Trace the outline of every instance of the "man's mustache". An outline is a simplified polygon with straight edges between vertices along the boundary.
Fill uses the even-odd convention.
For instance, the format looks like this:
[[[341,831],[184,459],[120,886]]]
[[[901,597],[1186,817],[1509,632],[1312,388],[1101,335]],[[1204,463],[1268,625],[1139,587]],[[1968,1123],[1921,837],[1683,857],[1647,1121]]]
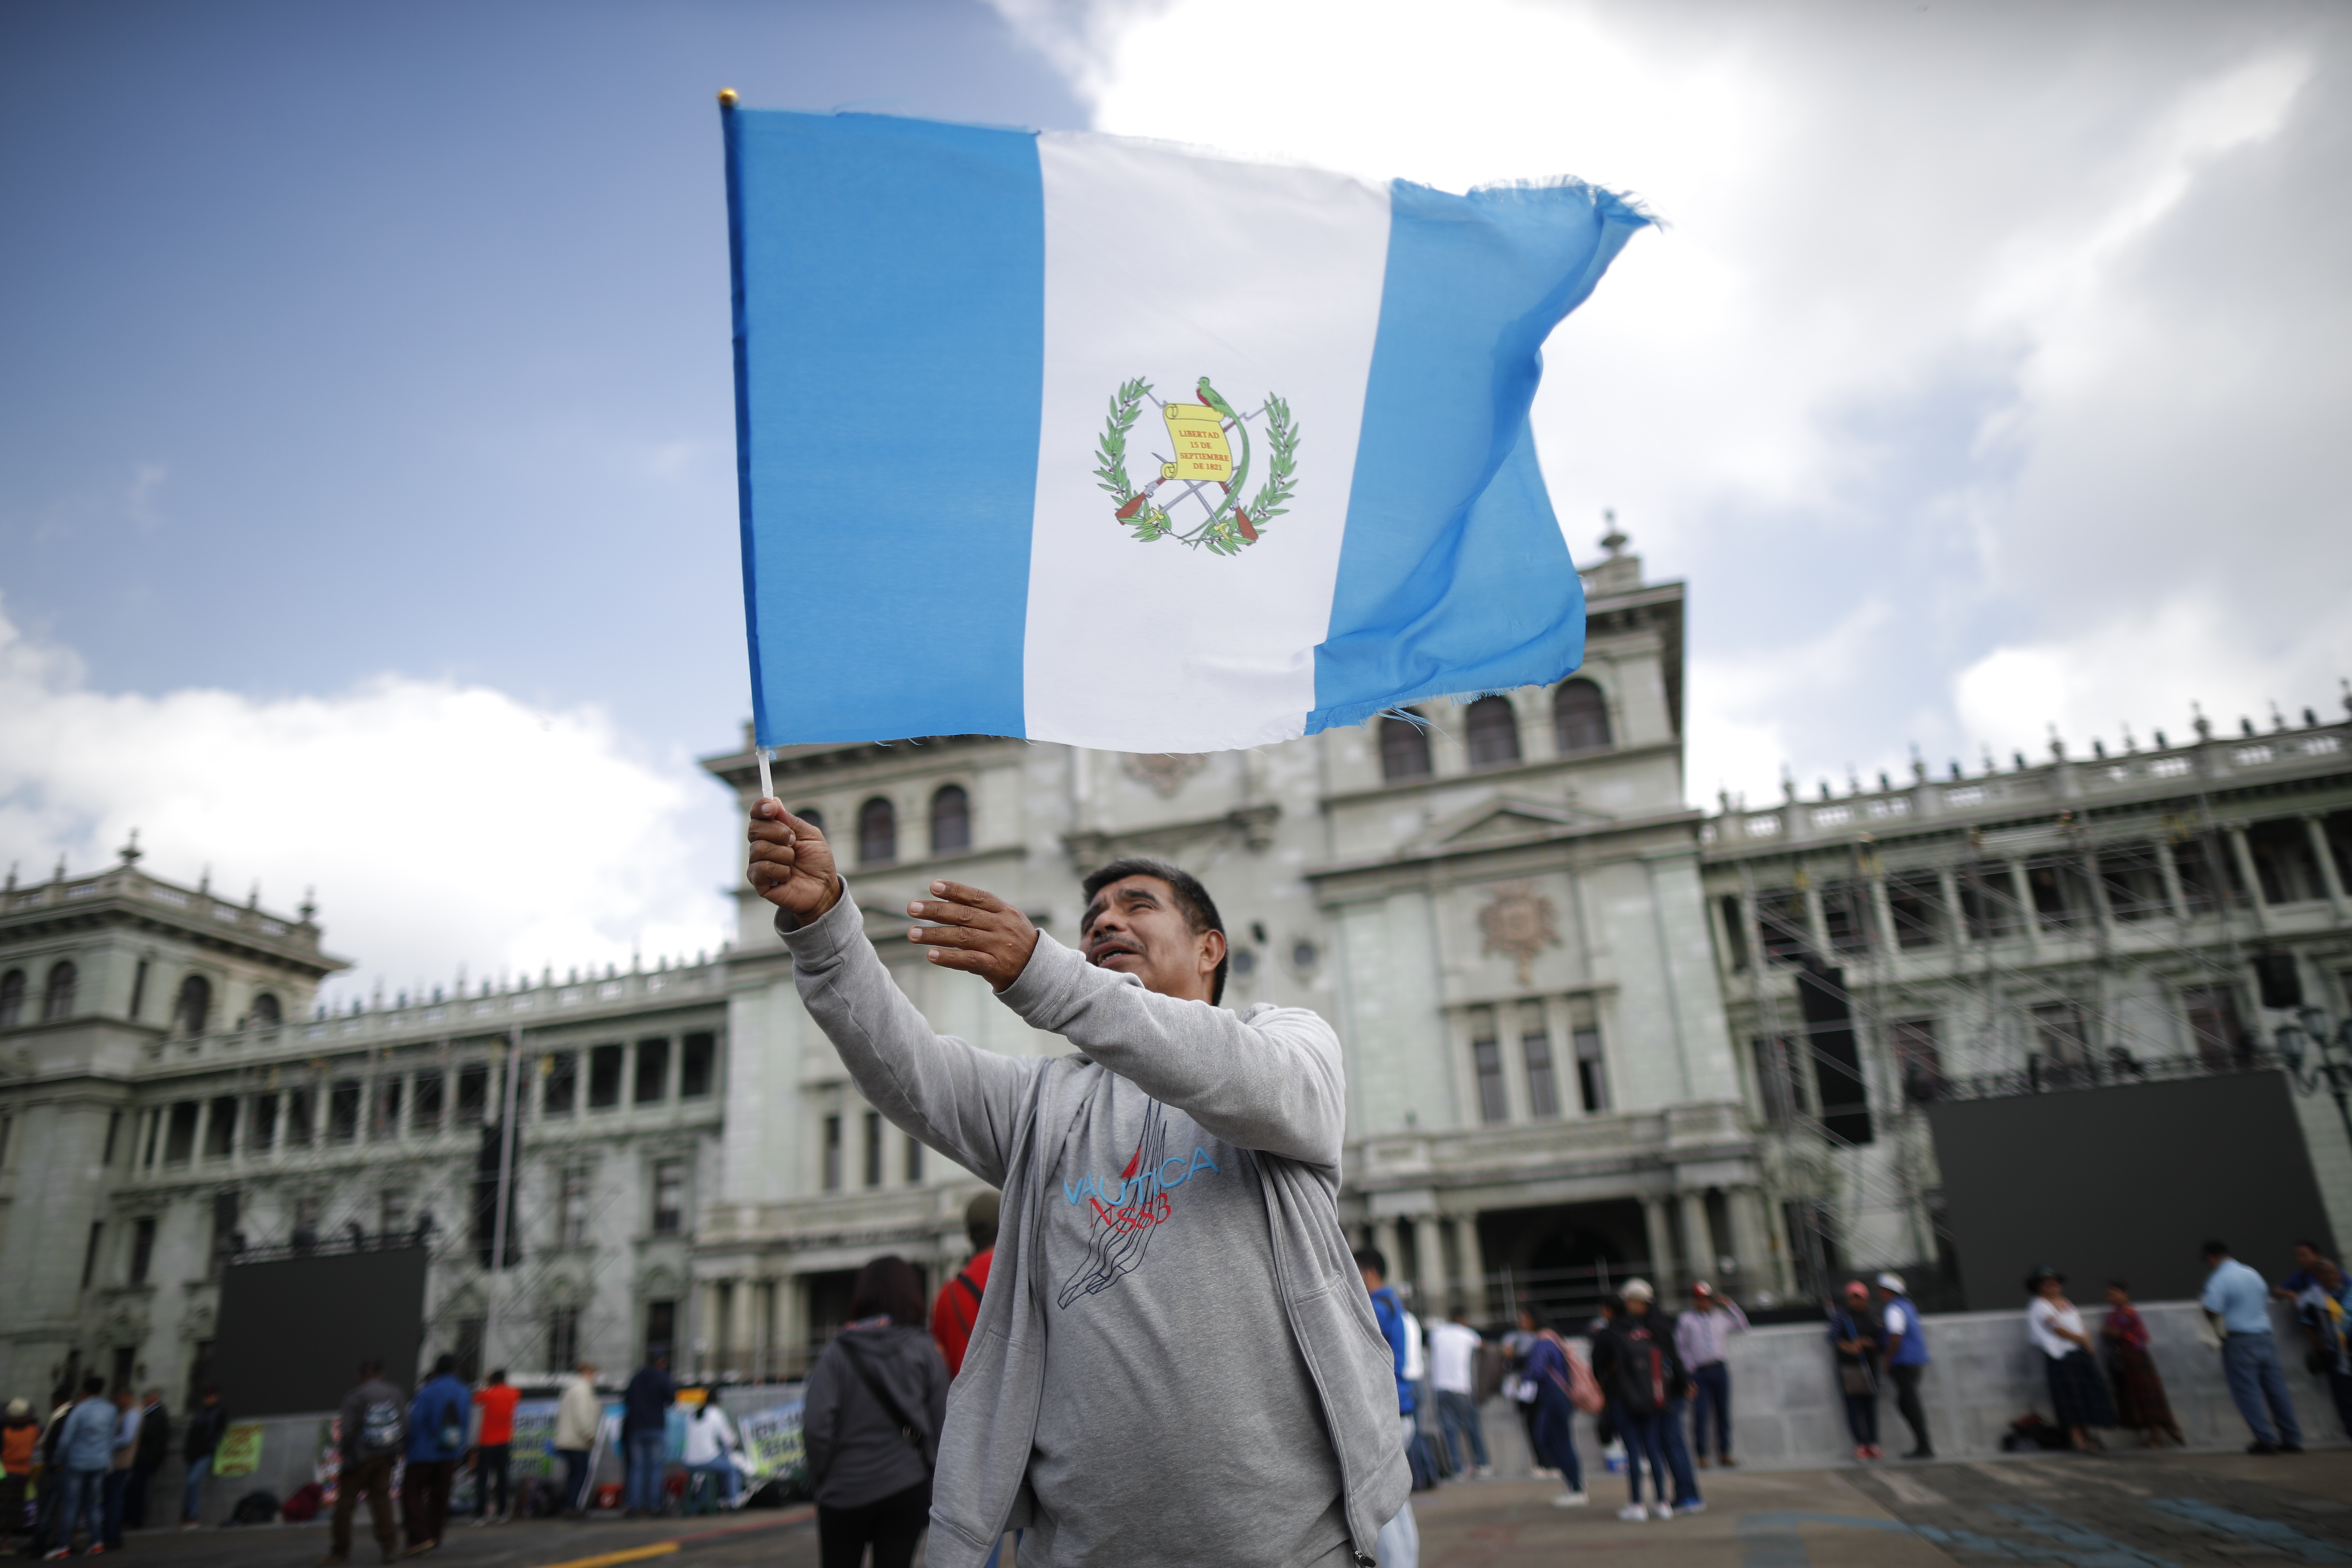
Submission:
[[[1122,935],[1109,935],[1088,942],[1086,951],[1086,957],[1089,963],[1098,964],[1107,957],[1121,952],[1141,956],[1143,947],[1132,939]]]

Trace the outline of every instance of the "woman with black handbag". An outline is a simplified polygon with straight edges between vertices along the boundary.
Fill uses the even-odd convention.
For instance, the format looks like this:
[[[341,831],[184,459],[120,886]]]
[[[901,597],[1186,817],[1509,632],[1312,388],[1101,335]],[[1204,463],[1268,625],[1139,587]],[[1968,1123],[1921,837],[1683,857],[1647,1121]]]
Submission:
[[[943,1359],[925,1326],[921,1281],[913,1268],[899,1257],[885,1255],[866,1265],[852,1288],[851,1321],[824,1351],[806,1379],[803,1417],[807,1462],[817,1501],[821,1568],[859,1568],[871,1544],[873,1568],[908,1568],[929,1519],[932,1477],[950,1379]]]
[[[1844,1408],[1857,1460],[1873,1460],[1885,1457],[1878,1442],[1878,1360],[1882,1347],[1883,1328],[1877,1315],[1871,1310],[1868,1288],[1858,1281],[1847,1285],[1843,1304],[1831,1304],[1828,1337],[1833,1347]]]

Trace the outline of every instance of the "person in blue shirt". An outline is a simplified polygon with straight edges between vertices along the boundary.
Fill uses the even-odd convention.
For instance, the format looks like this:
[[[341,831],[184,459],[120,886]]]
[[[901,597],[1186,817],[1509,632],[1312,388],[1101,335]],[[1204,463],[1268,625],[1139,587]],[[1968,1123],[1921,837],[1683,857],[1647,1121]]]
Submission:
[[[90,1547],[100,1548],[104,1539],[103,1482],[111,1464],[119,1413],[103,1395],[107,1385],[102,1375],[89,1374],[83,1380],[79,1397],[65,1418],[57,1450],[61,1498],[50,1557],[67,1556],[79,1525],[86,1523]]]
[[[457,1464],[464,1457],[472,1406],[471,1392],[456,1375],[456,1357],[445,1353],[436,1360],[432,1373],[413,1398],[408,1411],[406,1465],[400,1489],[409,1555],[439,1548],[446,1526],[451,1487]]]
[[[666,1506],[665,1493],[667,1421],[677,1393],[665,1354],[656,1353],[633,1375],[625,1394],[622,1439],[625,1460],[624,1519],[658,1515]]]
[[[1416,1432],[1414,1386],[1404,1372],[1408,1363],[1406,1314],[1396,1289],[1385,1282],[1387,1258],[1378,1248],[1366,1247],[1354,1250],[1353,1257],[1370,1295],[1376,1321],[1391,1348],[1399,1402],[1401,1444],[1410,1444]],[[1418,1526],[1409,1497],[1399,1511],[1379,1532],[1377,1554],[1383,1568],[1418,1568]]]
[[[2232,1258],[2225,1243],[2212,1239],[2204,1244],[2203,1254],[2210,1271],[2200,1300],[2204,1310],[2215,1319],[2223,1335],[2222,1363],[2232,1398],[2254,1435],[2249,1453],[2302,1452],[2302,1437],[2275,1346],[2269,1311],[2269,1290],[2261,1274]]]
[[[1905,1282],[1898,1274],[1880,1273],[1874,1281],[1880,1311],[1885,1366],[1896,1391],[1896,1406],[1913,1434],[1914,1447],[1902,1458],[1925,1461],[1935,1458],[1926,1417],[1918,1397],[1918,1384],[1930,1360],[1919,1310],[1906,1293]]]

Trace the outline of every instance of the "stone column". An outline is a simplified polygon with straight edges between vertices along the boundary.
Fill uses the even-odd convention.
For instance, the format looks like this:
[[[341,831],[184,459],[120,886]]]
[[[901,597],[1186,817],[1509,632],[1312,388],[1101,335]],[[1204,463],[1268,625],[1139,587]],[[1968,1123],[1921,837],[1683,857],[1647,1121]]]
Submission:
[[[2340,877],[2320,817],[2315,814],[2305,814],[2303,819],[2336,921],[2340,925],[2347,921],[2347,891]]]
[[[1485,1264],[1475,1214],[1455,1215],[1453,1222],[1464,1301],[1473,1321],[1484,1321],[1489,1310]]]
[[[1675,1289],[1674,1250],[1666,1208],[1667,1200],[1664,1196],[1645,1195],[1641,1199],[1645,1221],[1645,1229],[1650,1254],[1649,1266],[1653,1271],[1651,1282],[1663,1297]]]
[[[1398,1224],[1393,1218],[1376,1218],[1371,1225],[1374,1248],[1381,1254],[1388,1265],[1390,1282],[1393,1283],[1399,1278],[1402,1264]]]
[[[785,1275],[778,1281],[775,1339],[775,1368],[770,1374],[782,1382],[803,1377],[813,1355],[808,1344],[808,1288],[800,1275]]]
[[[2032,899],[2030,882],[2022,860],[2012,858],[2004,862],[2012,898],[2016,906],[2018,927],[2032,948],[2039,952],[2042,936],[2038,915]]]
[[[1948,866],[1938,870],[1938,890],[1942,902],[1942,919],[1945,942],[1954,947],[1964,946],[1969,941],[1967,922],[1958,896],[1959,890],[1958,879],[1954,871]]]
[[[2191,918],[2171,843],[2159,842],[2159,862],[2168,906],[2174,919],[2184,921]]]
[[[2248,904],[2257,932],[2266,934],[2269,928],[2267,906],[2263,895],[2260,879],[2243,826],[2232,826],[2227,828],[2230,849],[2238,876],[2245,889]],[[2221,897],[2227,897],[2225,889],[2218,890]]]
[[[1726,1205],[1731,1254],[1739,1265],[1732,1289],[1751,1294],[1758,1289],[1781,1289],[1771,1268],[1771,1255],[1760,1190],[1754,1187],[1737,1187],[1726,1192]]]
[[[1717,1271],[1716,1243],[1707,1214],[1704,1190],[1685,1190],[1678,1194],[1682,1217],[1685,1256],[1684,1263],[1685,1283],[1699,1279],[1711,1279]]]

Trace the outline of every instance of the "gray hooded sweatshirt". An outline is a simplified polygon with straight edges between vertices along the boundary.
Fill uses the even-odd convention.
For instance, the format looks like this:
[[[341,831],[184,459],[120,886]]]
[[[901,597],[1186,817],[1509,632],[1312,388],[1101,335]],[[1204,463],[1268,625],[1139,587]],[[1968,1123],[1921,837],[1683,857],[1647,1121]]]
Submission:
[[[1152,1561],[1203,1561],[1204,1536],[1235,1521],[1266,1520],[1280,1537],[1223,1562],[1372,1563],[1378,1531],[1406,1502],[1411,1484],[1397,1426],[1391,1362],[1336,1216],[1345,1097],[1339,1042],[1315,1013],[1257,1004],[1241,1014],[1148,992],[1136,976],[1097,968],[1045,934],[1003,1002],[1032,1026],[1066,1038],[1078,1055],[1013,1058],[936,1034],[890,978],[845,888],[832,910],[803,929],[778,916],[803,1000],[870,1103],[893,1122],[1003,1192],[998,1246],[963,1367],[951,1386],[939,1448],[928,1559],[941,1568],[979,1568],[1005,1529],[1027,1529],[1024,1563],[1131,1562],[1139,1527],[1162,1530]]]

